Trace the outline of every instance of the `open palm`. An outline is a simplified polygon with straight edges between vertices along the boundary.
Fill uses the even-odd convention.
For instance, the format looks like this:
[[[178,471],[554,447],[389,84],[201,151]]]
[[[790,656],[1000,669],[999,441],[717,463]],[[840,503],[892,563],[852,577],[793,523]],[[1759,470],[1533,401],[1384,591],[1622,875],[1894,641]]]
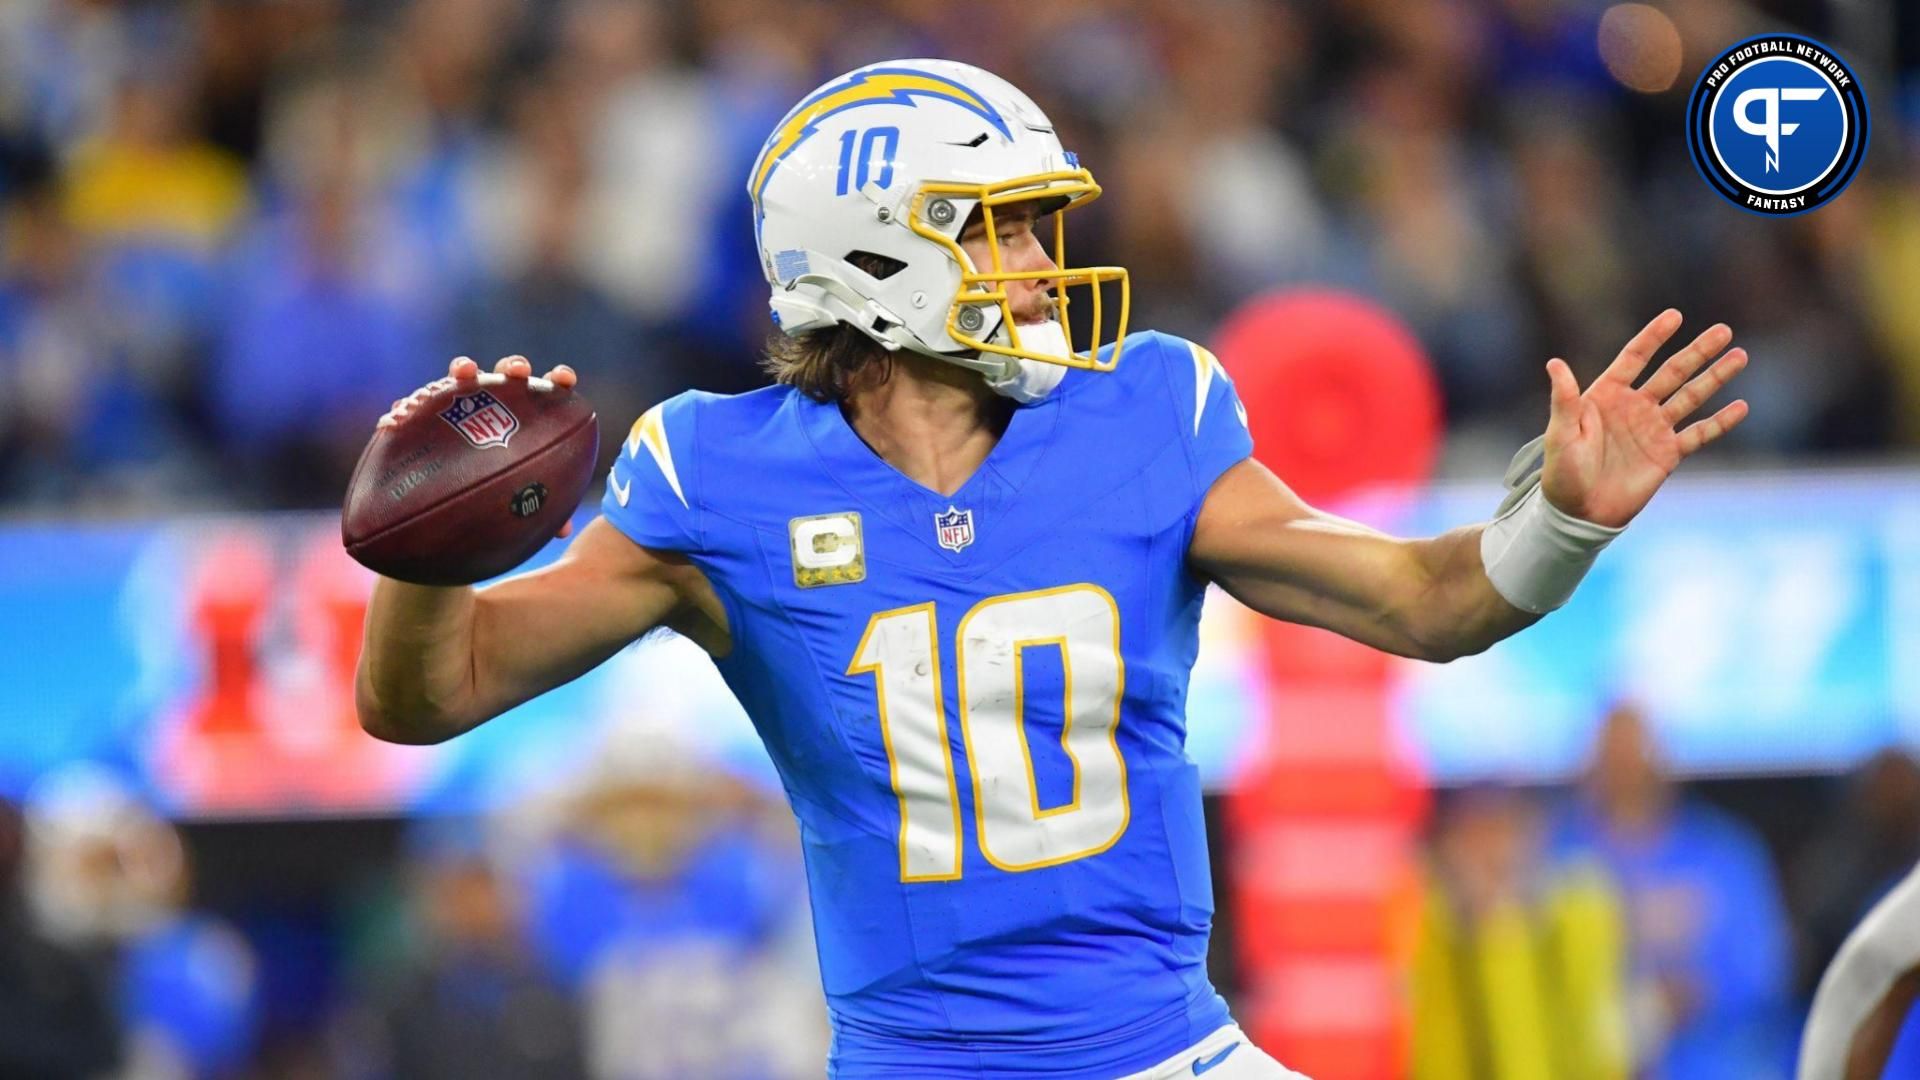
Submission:
[[[1583,392],[1566,362],[1556,357],[1546,364],[1551,384],[1551,413],[1544,446],[1543,493],[1554,506],[1571,515],[1603,526],[1624,526],[1642,509],[1683,459],[1732,430],[1749,412],[1745,400],[1735,400],[1707,418],[1676,431],[1678,425],[1744,368],[1748,356],[1742,348],[1722,351],[1732,340],[1732,330],[1718,323],[1667,359],[1640,388],[1632,385],[1658,350],[1678,330],[1683,319],[1678,311],[1669,309],[1654,319],[1625,346],[1605,372]]]

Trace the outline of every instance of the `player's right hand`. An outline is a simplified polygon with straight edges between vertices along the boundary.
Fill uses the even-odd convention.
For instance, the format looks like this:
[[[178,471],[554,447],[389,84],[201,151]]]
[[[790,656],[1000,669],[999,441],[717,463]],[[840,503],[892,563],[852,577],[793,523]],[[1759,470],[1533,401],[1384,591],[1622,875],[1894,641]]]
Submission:
[[[380,418],[376,427],[387,428],[400,422],[417,406],[439,391],[456,385],[473,386],[498,383],[511,378],[526,379],[533,390],[546,391],[556,388],[571,388],[577,384],[578,376],[569,366],[562,364],[551,369],[545,377],[536,379],[532,375],[532,366],[526,357],[516,354],[498,360],[490,376],[483,378],[479,364],[470,357],[462,356],[450,360],[447,376],[426,385],[405,397],[394,401],[388,412]]]
[[[440,391],[451,387],[472,388],[484,385],[498,385],[509,379],[526,379],[533,390],[550,393],[554,388],[570,389],[578,383],[577,374],[566,364],[557,365],[543,378],[533,378],[531,362],[525,357],[517,354],[497,360],[492,373],[483,376],[477,362],[466,356],[455,357],[449,364],[447,376],[425,385],[404,398],[397,399],[377,423],[377,429],[391,428],[406,418],[412,410]],[[563,538],[569,536],[574,528],[569,520],[556,535]]]

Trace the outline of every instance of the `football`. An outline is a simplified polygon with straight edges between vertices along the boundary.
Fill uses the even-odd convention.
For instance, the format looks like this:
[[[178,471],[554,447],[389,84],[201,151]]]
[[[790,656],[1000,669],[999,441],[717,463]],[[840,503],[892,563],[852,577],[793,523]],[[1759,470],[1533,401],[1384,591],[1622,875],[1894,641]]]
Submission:
[[[397,423],[377,429],[355,467],[342,508],[342,540],[351,557],[384,576],[422,585],[466,585],[506,572],[533,555],[564,526],[586,490],[598,455],[598,428],[595,410],[581,394],[540,379],[512,378],[489,373],[462,385],[447,377],[429,386],[430,394]]]

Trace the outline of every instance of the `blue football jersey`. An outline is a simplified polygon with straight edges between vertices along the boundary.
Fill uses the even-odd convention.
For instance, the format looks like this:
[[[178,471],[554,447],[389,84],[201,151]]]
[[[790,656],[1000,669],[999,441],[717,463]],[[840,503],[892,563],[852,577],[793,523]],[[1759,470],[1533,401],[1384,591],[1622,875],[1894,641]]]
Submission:
[[[686,553],[705,573],[725,605],[733,648],[717,665],[762,735],[801,827],[821,971],[835,1035],[829,1068],[836,1077],[1117,1076],[1162,1061],[1230,1021],[1204,970],[1213,903],[1197,770],[1185,753],[1185,702],[1205,587],[1184,562],[1198,510],[1213,480],[1252,451],[1244,412],[1225,373],[1207,350],[1164,334],[1132,334],[1114,372],[1073,371],[1044,401],[1020,407],[980,469],[951,497],[920,486],[885,463],[851,429],[839,408],[781,386],[730,397],[688,392],[649,410],[634,426],[611,473],[603,513],[645,548]]]

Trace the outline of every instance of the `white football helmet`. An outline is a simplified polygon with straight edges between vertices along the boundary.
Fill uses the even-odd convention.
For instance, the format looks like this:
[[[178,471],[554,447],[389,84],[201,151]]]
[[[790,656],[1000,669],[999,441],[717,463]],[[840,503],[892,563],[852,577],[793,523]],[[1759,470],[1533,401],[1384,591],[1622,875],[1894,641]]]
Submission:
[[[847,322],[890,349],[907,349],[982,371],[990,383],[1015,378],[1024,361],[1105,371],[1118,363],[1130,302],[1127,271],[1119,267],[1070,267],[1065,256],[1064,211],[1097,198],[1100,188],[1060,142],[1049,119],[1025,94],[985,70],[952,61],[925,59],[872,64],[832,80],[807,96],[778,125],[754,165],[749,182],[759,249],[776,324],[790,336]],[[1059,270],[1005,271],[992,219],[995,209],[1028,200],[1055,210],[1052,253]],[[1005,281],[1051,279],[1060,329],[1023,340],[1002,285]],[[1066,288],[1084,285],[1091,293],[1091,336],[1086,352],[1074,352]],[[985,216],[992,265],[977,268],[956,241],[976,204]],[[1100,360],[1103,320],[1101,286],[1119,287],[1112,354]],[[888,272],[877,278],[849,260],[857,252],[880,256]]]

